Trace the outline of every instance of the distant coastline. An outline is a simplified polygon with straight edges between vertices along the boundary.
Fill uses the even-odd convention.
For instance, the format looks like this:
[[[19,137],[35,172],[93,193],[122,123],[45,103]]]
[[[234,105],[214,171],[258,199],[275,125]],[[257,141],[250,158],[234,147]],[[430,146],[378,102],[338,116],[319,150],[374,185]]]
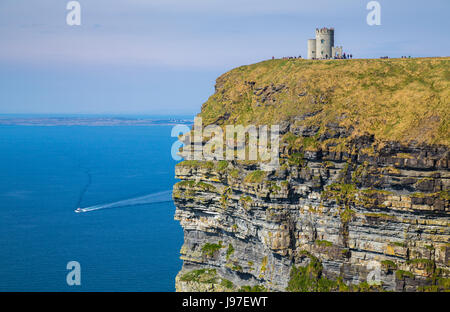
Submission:
[[[173,125],[182,124],[189,125],[193,124],[193,120],[185,118],[169,118],[165,119],[149,118],[113,117],[90,117],[92,116],[84,117],[14,117],[2,116],[0,119],[0,125],[9,125],[32,126],[143,126],[166,125]]]

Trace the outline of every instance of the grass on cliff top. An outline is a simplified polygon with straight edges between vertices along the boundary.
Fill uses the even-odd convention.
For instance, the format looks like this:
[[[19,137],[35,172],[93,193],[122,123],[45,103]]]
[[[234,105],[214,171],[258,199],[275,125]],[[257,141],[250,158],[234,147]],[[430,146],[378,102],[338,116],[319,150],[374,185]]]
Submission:
[[[222,75],[216,82],[216,91],[202,107],[201,116],[205,125],[212,124],[273,124],[308,114],[317,113],[313,116],[297,122],[298,125],[312,125],[323,126],[329,123],[334,123],[347,127],[354,127],[354,135],[370,133],[380,140],[395,140],[405,142],[413,140],[420,142],[450,145],[449,115],[450,107],[449,101],[450,97],[450,57],[438,58],[332,60],[316,61],[298,59],[286,60],[270,60],[247,66],[241,66]]]

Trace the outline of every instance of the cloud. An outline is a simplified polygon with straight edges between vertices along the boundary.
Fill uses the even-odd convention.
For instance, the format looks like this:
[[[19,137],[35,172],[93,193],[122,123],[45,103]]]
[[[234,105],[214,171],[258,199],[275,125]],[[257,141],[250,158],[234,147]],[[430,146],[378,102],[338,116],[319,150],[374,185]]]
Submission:
[[[132,0],[128,2],[133,6],[149,9],[184,12],[208,12],[208,14],[235,14],[239,15],[246,14],[265,14],[296,13],[317,13],[327,11],[332,7],[334,12],[346,10],[355,4],[355,0],[351,1],[341,1],[337,7],[335,0],[318,0],[314,1],[284,0],[272,1],[274,0],[181,0],[154,0],[150,1],[140,0]]]
[[[435,11],[438,0],[430,0],[427,4],[411,1],[382,2],[383,16],[383,31],[365,25],[366,1],[358,0],[335,1],[331,0],[302,1],[298,0],[100,0],[79,0],[82,8],[82,26],[69,27],[65,23],[66,9],[64,0],[42,0],[38,1],[16,0],[0,0],[0,62],[49,63],[63,63],[85,65],[120,65],[224,68],[247,63],[276,56],[305,54],[307,39],[313,36],[315,26],[339,26],[337,37],[345,36],[344,47],[350,47],[361,56],[368,50],[369,42],[395,41],[397,35],[408,40],[415,38],[413,29],[426,29],[429,17],[409,22],[407,33],[399,33],[402,24],[407,23],[408,14],[429,11],[431,6]],[[445,29],[432,24],[433,34],[437,35],[435,30]]]
[[[284,24],[288,26],[298,22],[298,16],[291,16],[296,12],[303,14],[321,9],[318,4],[332,4],[332,0],[319,0],[314,4],[302,4],[293,0],[270,1],[266,0],[150,0],[132,0],[122,1],[112,0],[80,1],[82,9],[82,27],[70,27],[65,24],[65,1],[55,0],[44,0],[29,3],[23,0],[2,0],[0,18],[3,24],[0,28],[0,61],[6,62],[51,63],[62,63],[90,65],[135,65],[187,67],[227,67],[271,57],[273,55],[284,55],[290,50],[290,54],[300,54],[304,44],[292,42],[292,37],[297,36],[300,30],[297,25],[280,30]],[[327,12],[334,12],[331,8]],[[285,16],[279,14],[290,14]]]
[[[232,66],[240,62],[251,62],[256,61],[262,57],[268,59],[277,51],[277,47],[284,46],[284,50],[291,48],[295,52],[298,48],[299,43],[293,43],[288,34],[278,36],[269,40],[271,44],[267,44],[267,36],[263,34],[256,35],[250,40],[244,34],[230,34],[219,37],[208,37],[192,35],[187,35],[180,38],[172,36],[155,34],[146,36],[108,33],[98,36],[89,33],[69,36],[60,36],[56,34],[46,33],[29,38],[25,41],[17,38],[10,38],[8,48],[0,50],[0,59],[16,62],[23,60],[34,63],[44,62],[91,65],[121,65],[187,67],[208,68],[215,67]]]

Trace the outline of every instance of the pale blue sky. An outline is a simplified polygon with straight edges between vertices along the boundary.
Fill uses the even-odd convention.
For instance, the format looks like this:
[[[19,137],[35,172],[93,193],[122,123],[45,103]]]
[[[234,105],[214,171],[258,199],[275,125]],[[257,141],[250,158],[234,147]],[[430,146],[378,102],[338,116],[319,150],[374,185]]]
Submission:
[[[66,0],[0,0],[0,113],[94,113],[193,114],[198,112],[202,103],[213,93],[214,80],[219,75],[235,67],[275,57],[290,55],[306,55],[306,40],[314,37],[315,27],[331,26],[336,28],[336,43],[356,57],[368,58],[384,56],[398,57],[402,55],[421,56],[450,56],[449,27],[450,0],[380,0],[382,12],[381,26],[368,26],[366,22],[368,0],[163,0],[80,0],[82,11],[82,25],[69,27],[66,23]]]

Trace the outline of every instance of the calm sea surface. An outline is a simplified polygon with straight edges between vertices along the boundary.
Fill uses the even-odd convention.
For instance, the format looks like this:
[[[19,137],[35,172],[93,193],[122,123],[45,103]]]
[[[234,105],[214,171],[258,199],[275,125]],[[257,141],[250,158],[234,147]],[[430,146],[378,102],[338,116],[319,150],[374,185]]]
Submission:
[[[1,126],[0,131],[0,291],[174,291],[174,279],[181,266],[179,252],[183,238],[182,229],[173,218],[175,208],[172,202],[148,204],[143,205],[99,210],[86,213],[73,213],[79,202],[81,207],[113,202],[158,192],[170,190],[175,182],[174,175],[175,161],[171,158],[170,149],[175,139],[170,137],[171,126],[151,126],[147,127],[125,126],[107,127],[73,126],[43,127],[35,126]],[[81,286],[68,286],[66,282],[68,261],[78,261],[81,265]]]

